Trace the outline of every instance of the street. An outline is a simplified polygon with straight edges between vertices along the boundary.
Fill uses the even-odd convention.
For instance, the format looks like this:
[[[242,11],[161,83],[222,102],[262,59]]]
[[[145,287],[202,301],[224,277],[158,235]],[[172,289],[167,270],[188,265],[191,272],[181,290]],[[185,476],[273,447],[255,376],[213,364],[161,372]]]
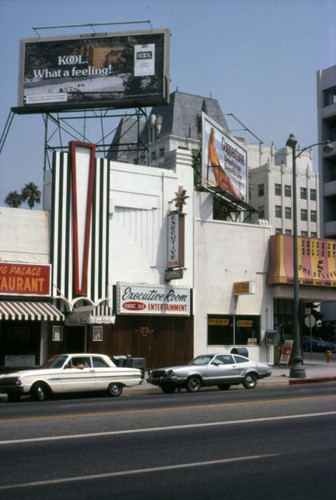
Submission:
[[[39,403],[26,400],[16,404],[0,403],[0,494],[2,498],[47,499],[69,498],[122,499],[258,499],[266,496],[278,499],[331,499],[335,496],[333,480],[336,456],[336,383],[324,383],[252,390],[205,391],[195,394],[184,393],[148,395],[114,398],[97,397],[65,398]]]

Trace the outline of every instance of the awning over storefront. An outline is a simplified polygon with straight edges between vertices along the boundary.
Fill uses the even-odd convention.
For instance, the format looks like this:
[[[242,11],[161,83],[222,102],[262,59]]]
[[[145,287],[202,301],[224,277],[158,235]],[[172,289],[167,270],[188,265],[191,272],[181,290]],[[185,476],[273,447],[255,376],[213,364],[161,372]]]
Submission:
[[[22,301],[0,301],[0,320],[27,320],[64,321],[64,315],[54,306],[50,303],[36,301],[32,302]]]

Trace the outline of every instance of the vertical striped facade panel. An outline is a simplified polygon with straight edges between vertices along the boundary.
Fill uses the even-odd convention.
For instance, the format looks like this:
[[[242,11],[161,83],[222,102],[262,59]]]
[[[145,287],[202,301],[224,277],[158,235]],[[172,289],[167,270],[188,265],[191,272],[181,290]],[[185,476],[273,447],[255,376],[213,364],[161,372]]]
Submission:
[[[53,162],[53,192],[51,226],[52,242],[53,285],[54,285],[53,295],[64,298],[71,303],[76,297],[74,288],[74,265],[72,198],[72,178],[70,154],[55,152]],[[108,297],[108,269],[109,213],[109,165],[106,159],[95,158],[95,172],[92,201],[91,224],[87,270],[87,293],[82,298],[97,304]],[[106,315],[111,314],[107,302],[101,302],[101,306],[94,310],[95,315]],[[66,309],[63,300],[59,305],[62,309]]]

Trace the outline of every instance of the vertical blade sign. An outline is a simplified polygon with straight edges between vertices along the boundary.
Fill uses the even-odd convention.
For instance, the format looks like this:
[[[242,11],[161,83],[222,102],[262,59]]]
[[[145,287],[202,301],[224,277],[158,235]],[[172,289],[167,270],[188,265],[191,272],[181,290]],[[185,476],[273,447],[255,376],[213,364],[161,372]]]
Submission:
[[[95,145],[73,141],[69,142],[69,149],[71,157],[72,185],[72,201],[73,249],[74,289],[74,295],[87,295],[88,265],[90,244],[91,224],[92,202],[95,171]]]

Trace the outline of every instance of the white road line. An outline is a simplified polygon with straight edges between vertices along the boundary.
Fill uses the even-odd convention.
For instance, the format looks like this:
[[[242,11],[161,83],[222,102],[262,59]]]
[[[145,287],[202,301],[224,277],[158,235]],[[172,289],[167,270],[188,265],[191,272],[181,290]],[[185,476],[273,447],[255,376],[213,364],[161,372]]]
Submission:
[[[130,470],[115,472],[98,474],[48,480],[0,486],[0,491],[11,490],[32,487],[66,484],[67,483],[110,478],[157,472],[171,471],[174,470],[216,465],[238,462],[242,461],[255,460],[279,456],[279,454],[266,454],[264,455],[256,455],[252,456],[231,458],[191,463],[181,464],[148,468]]]
[[[264,422],[268,422],[280,420],[287,420],[325,416],[336,415],[336,411],[331,411],[329,412],[324,412],[294,415],[268,417],[220,422],[216,422],[196,424],[190,424],[160,427],[133,429],[95,433],[67,435],[31,438],[12,440],[6,440],[0,441],[0,445],[8,445],[30,443],[34,443],[75,439],[82,439],[95,437],[118,436],[130,434],[138,434],[152,432],[159,432],[175,430],[181,430],[219,426],[223,426],[241,424],[246,424]]]

